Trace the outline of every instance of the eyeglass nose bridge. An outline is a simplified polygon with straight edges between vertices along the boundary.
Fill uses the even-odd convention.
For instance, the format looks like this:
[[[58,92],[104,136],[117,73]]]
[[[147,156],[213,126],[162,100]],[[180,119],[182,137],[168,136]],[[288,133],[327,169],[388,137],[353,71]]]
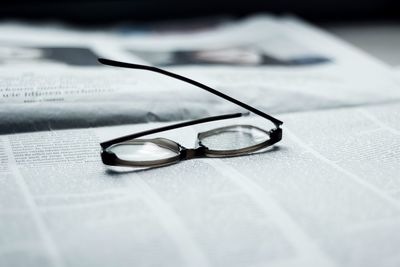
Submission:
[[[202,145],[199,146],[199,147],[192,149],[187,149],[185,148],[181,150],[180,155],[180,159],[183,160],[187,160],[196,158],[200,158],[205,156],[206,147]]]

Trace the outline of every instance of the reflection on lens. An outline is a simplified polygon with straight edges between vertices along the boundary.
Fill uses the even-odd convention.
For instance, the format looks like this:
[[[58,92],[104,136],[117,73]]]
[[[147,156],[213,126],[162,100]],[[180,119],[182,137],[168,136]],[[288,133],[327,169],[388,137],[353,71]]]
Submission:
[[[222,128],[217,129],[206,132],[199,135],[199,141],[205,146],[211,150],[235,150],[250,147],[264,142],[270,139],[269,134],[266,132],[256,127],[250,126],[245,126],[237,125],[239,126],[234,126]]]
[[[107,149],[108,151],[113,153],[122,160],[131,161],[148,161],[163,160],[171,158],[176,156],[179,154],[179,150],[168,146],[164,146],[161,142],[156,142],[140,140],[131,140],[133,141],[117,144]]]

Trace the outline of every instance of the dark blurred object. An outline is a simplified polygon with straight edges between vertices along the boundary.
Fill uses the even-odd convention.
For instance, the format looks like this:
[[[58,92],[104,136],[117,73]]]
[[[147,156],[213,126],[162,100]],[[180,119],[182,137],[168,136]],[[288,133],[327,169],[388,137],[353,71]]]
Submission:
[[[121,0],[117,1],[105,0],[94,1],[86,0],[55,1],[51,0],[30,1],[18,0],[6,0],[1,2],[0,13],[0,18],[18,18],[35,20],[40,19],[59,19],[75,23],[82,23],[91,24],[122,21],[145,21],[213,16],[223,14],[227,15],[242,16],[252,13],[267,12],[278,14],[287,13],[292,13],[314,22],[384,19],[400,19],[400,2],[395,0],[306,0],[302,1],[296,0],[248,0],[244,1],[212,0],[191,1],[175,0]]]
[[[322,56],[314,55],[306,55],[285,59],[281,59],[251,46],[244,46],[240,47],[234,47],[219,49],[195,50],[156,51],[143,51],[133,50],[132,53],[153,65],[160,66],[200,65],[210,65],[249,66],[262,66],[260,65],[293,67],[298,66],[308,66],[318,64],[322,64],[330,62],[330,59]]]
[[[21,46],[17,47],[11,46],[4,46],[0,45],[0,64],[25,63],[37,63],[52,62],[61,64],[65,64],[73,66],[99,66],[97,59],[98,57],[93,51],[86,47],[25,47]]]

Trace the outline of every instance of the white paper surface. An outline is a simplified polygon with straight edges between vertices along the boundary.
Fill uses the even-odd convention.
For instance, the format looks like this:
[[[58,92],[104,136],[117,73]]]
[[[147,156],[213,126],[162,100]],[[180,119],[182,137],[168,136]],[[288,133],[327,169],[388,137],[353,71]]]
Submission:
[[[400,262],[398,250],[400,243],[400,210],[398,177],[400,153],[400,104],[360,107],[285,115],[279,118],[285,121],[284,138],[274,150],[250,156],[221,159],[199,159],[182,162],[168,167],[144,171],[114,172],[102,165],[99,154],[99,141],[161,125],[155,123],[103,128],[4,135],[0,137],[0,183],[2,188],[0,206],[0,262],[3,266],[227,266],[398,266]],[[177,131],[166,132],[161,135],[191,148],[197,131],[204,130],[202,125]],[[263,120],[250,118],[229,123],[243,123],[263,126]]]

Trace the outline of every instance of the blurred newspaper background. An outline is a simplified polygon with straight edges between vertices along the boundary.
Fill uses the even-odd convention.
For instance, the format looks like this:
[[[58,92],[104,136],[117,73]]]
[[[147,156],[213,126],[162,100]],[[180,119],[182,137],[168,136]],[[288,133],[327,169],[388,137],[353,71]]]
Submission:
[[[0,24],[0,133],[24,132],[28,131],[88,127],[156,121],[166,121],[187,119],[236,111],[236,107],[200,89],[173,79],[144,71],[114,68],[100,65],[97,61],[98,57],[157,66],[201,82],[269,113],[280,113],[392,102],[400,99],[400,91],[391,68],[361,51],[294,17],[275,17],[267,15],[258,15],[237,21],[221,19],[211,23],[187,23],[182,27],[135,27],[123,25],[105,29],[76,29],[57,24],[33,25],[12,22]]]

